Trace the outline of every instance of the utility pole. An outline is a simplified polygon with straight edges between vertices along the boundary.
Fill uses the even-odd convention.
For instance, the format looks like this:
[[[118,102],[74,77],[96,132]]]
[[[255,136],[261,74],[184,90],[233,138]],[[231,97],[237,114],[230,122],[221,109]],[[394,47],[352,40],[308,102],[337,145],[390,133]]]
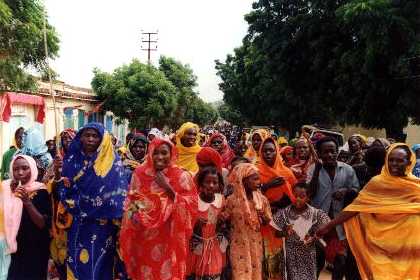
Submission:
[[[140,50],[147,51],[148,57],[148,63],[150,66],[151,62],[151,52],[153,51],[157,51],[157,47],[158,37],[157,39],[158,32],[145,32],[142,30],[142,49]],[[144,45],[143,44],[146,44],[146,46]]]

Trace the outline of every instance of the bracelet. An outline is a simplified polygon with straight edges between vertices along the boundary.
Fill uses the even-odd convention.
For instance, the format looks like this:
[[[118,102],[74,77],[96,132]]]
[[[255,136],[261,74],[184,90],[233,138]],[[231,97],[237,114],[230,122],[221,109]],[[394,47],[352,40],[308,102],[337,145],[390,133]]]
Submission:
[[[62,177],[58,180],[57,180],[54,178],[53,182],[55,183],[59,183],[63,181],[63,177]]]

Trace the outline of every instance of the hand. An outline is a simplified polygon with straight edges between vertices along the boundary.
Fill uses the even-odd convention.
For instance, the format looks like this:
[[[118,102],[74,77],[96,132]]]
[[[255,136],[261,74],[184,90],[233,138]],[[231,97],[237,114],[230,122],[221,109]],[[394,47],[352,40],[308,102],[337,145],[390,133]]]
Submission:
[[[58,180],[61,178],[61,173],[63,165],[63,161],[61,157],[62,156],[57,155],[54,159],[53,164],[55,179]]]
[[[21,186],[22,187],[18,187],[15,191],[15,195],[21,199],[24,205],[26,205],[30,203],[31,202],[28,194],[26,190]]]
[[[294,234],[296,232],[293,230],[293,226],[294,225],[290,224],[285,226],[283,231],[285,232],[287,237],[288,237]]]
[[[341,201],[343,199],[347,192],[347,190],[339,190],[335,192],[334,192],[332,196],[335,200],[337,200]]]
[[[18,187],[19,183],[20,182],[14,179],[12,179],[10,186],[11,187],[11,191],[14,192],[15,192],[17,187]]]
[[[285,179],[282,177],[277,177],[273,179],[269,184],[272,186],[279,186],[284,184],[285,183]]]
[[[172,188],[166,180],[165,177],[161,171],[158,171],[156,174],[155,181],[158,185],[164,189],[170,198],[174,199],[175,195],[175,193]]]
[[[308,246],[314,243],[316,239],[315,237],[310,235],[306,235],[304,239],[304,244]]]

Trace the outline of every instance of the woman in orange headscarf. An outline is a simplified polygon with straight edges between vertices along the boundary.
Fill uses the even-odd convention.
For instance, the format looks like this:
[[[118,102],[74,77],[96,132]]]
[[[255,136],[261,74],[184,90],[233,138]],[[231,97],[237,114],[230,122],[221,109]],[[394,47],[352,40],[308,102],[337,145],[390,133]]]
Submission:
[[[258,129],[253,132],[251,138],[251,144],[245,154],[244,157],[249,159],[252,163],[254,163],[258,162],[260,156],[259,153],[262,142],[266,139],[269,135],[268,131],[264,129]]]
[[[362,279],[420,279],[420,241],[419,237],[420,227],[420,179],[411,174],[416,161],[415,156],[406,144],[398,143],[390,146],[381,174],[372,178],[359,194],[359,196],[332,221],[316,232],[319,238],[339,224],[344,223],[348,243],[356,259]]]
[[[280,208],[286,207],[290,202],[295,200],[292,192],[292,188],[297,181],[292,171],[284,165],[278,145],[275,140],[271,138],[267,138],[262,144],[260,150],[261,159],[257,165],[259,171],[263,194],[266,196],[270,203],[273,214]],[[262,231],[264,250],[264,271],[265,279],[282,279],[281,265],[280,265],[282,250],[282,239],[275,236],[275,230],[269,226],[262,227]]]
[[[125,211],[120,236],[121,253],[129,276],[132,280],[149,279],[162,279],[184,280],[186,276],[186,265],[189,240],[192,234],[198,207],[198,197],[195,185],[190,173],[180,168],[175,165],[176,155],[176,149],[169,140],[155,138],[150,145],[146,162],[135,170],[133,174],[130,190],[125,203]]]
[[[304,137],[300,137],[297,141],[294,148],[296,163],[291,166],[290,168],[293,172],[299,182],[305,182],[307,178],[307,173],[310,166],[317,160],[317,156],[313,148],[311,143]]]

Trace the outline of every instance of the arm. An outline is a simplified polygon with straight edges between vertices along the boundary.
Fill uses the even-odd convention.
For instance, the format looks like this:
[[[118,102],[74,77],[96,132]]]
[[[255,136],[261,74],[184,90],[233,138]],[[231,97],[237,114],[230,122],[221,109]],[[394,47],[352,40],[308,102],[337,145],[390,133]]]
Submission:
[[[39,193],[35,196],[39,196],[39,199],[42,200],[40,204],[42,204],[42,209],[37,209],[37,208],[29,197],[28,193],[20,186],[16,191],[21,199],[23,203],[23,205],[27,211],[29,215],[31,220],[39,229],[43,229],[47,225],[46,220],[48,217],[49,207],[50,209],[49,199],[47,191],[42,190],[38,192]],[[45,212],[45,215],[42,213]]]
[[[321,237],[333,229],[338,225],[340,225],[358,214],[360,212],[341,211],[343,212],[339,213],[337,217],[328,223],[322,226],[321,227],[321,228],[316,231],[316,235],[319,239]]]

